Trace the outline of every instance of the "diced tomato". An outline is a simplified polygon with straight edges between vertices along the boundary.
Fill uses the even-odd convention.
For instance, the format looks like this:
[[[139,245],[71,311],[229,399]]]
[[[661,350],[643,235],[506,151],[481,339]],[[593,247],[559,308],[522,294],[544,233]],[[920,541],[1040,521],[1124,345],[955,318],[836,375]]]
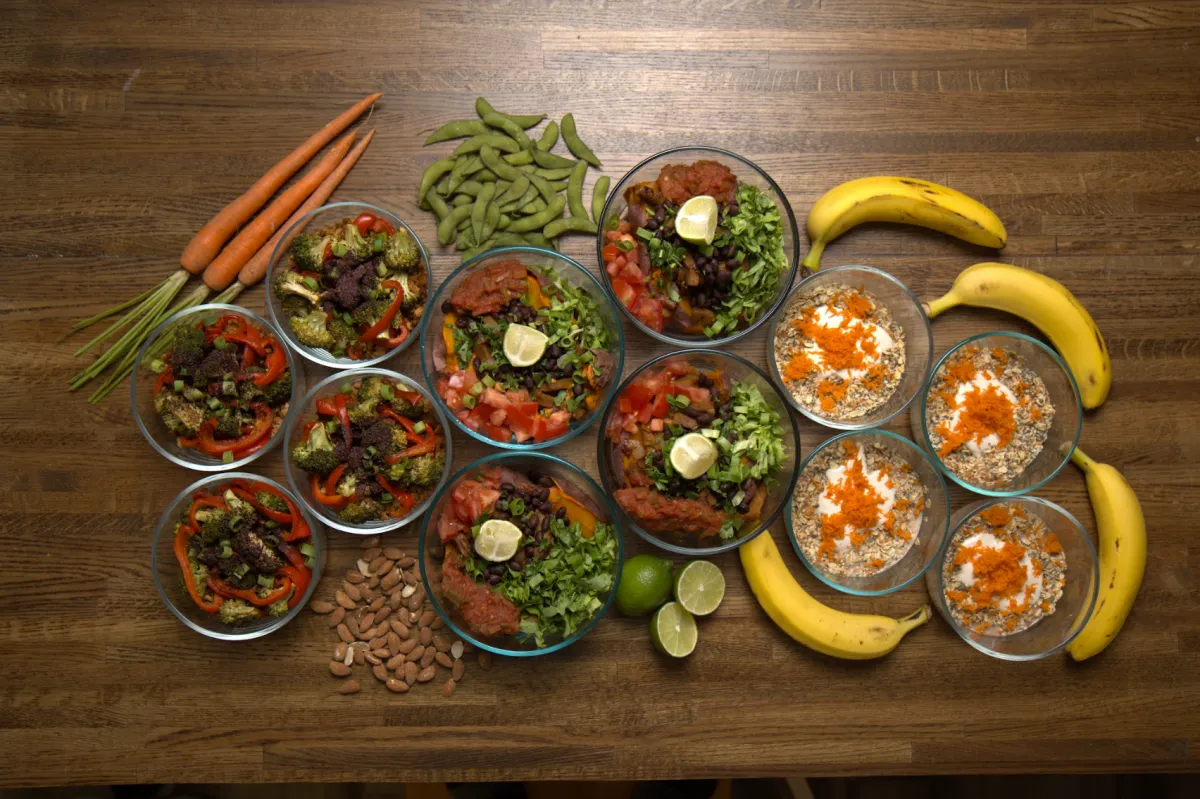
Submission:
[[[564,420],[553,421],[543,417],[539,417],[533,431],[533,437],[535,441],[540,442],[546,441],[560,436],[566,433],[568,428],[568,423]]]
[[[657,299],[644,295],[638,298],[632,309],[634,316],[649,328],[656,331],[662,331],[664,323],[662,313],[662,302]]]
[[[615,244],[611,243],[603,247],[601,252],[603,260],[607,262],[615,259],[621,255],[621,251]]]
[[[711,393],[710,389],[697,386],[678,385],[672,384],[667,391],[668,394],[677,395],[683,395],[688,397],[690,401],[694,402],[707,400],[711,397]]]
[[[653,397],[657,389],[657,385],[652,378],[642,378],[635,381],[626,388],[621,397],[621,402],[628,402],[628,409],[621,407],[622,412],[636,412],[641,410]]]
[[[503,410],[497,409],[492,412],[489,418],[490,423],[497,426],[502,425],[505,423],[507,416],[507,412]]]
[[[466,529],[466,525],[462,522],[452,517],[449,508],[443,512],[438,521],[437,527],[439,538],[442,542],[446,542],[452,539]]]
[[[640,286],[645,282],[645,274],[635,262],[631,261],[626,263],[620,272],[619,277],[623,279],[628,283]]]
[[[622,396],[618,401],[618,409],[620,413],[631,413],[633,410],[633,405],[631,401]]]
[[[639,292],[634,287],[624,280],[618,277],[613,277],[610,282],[614,293],[618,300],[627,307],[632,307],[638,297]]]
[[[468,524],[472,523],[484,512],[491,509],[499,498],[500,492],[486,483],[475,480],[465,480],[456,485],[452,493],[452,500],[455,513],[458,519]]]

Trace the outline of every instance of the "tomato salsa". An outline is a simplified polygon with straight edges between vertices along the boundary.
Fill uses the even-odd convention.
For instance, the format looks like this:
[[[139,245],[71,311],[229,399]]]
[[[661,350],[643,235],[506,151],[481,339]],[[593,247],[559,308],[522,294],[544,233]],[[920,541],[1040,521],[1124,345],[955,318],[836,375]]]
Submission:
[[[471,430],[499,442],[544,442],[566,434],[574,421],[582,419],[601,404],[605,387],[615,378],[609,330],[599,320],[599,306],[589,293],[555,276],[551,270],[540,271],[515,259],[489,263],[466,277],[441,307],[440,335],[432,341],[437,394],[460,422]],[[542,343],[532,351],[534,360],[526,365],[514,364],[505,351],[512,325]]]
[[[631,185],[623,192],[627,207],[623,215],[611,215],[607,222],[601,254],[613,293],[638,321],[654,331],[722,338],[748,326],[760,317],[784,288],[779,283],[785,269],[782,219],[776,203],[758,187],[738,180],[728,166],[711,160],[664,166],[656,180]],[[716,234],[711,244],[688,242],[675,231],[676,214],[687,200],[700,196],[712,197],[718,209]]]

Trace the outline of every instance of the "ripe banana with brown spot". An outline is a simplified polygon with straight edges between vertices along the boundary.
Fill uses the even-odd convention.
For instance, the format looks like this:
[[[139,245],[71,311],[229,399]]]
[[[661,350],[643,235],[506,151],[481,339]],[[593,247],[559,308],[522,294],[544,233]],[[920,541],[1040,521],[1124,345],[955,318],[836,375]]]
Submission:
[[[1147,541],[1145,519],[1138,499],[1124,476],[1114,466],[1094,461],[1077,448],[1072,455],[1072,461],[1083,470],[1098,529],[1100,572],[1100,585],[1095,607],[1086,625],[1067,647],[1067,653],[1073,660],[1079,661],[1092,657],[1108,646],[1121,629],[1133,605],[1143,577],[1146,560]]]
[[[963,305],[992,308],[1017,315],[1034,325],[1048,337],[1064,359],[1076,381],[1084,408],[1096,408],[1104,402],[1111,388],[1111,360],[1102,335],[1089,313],[1066,287],[1049,277],[1014,265],[997,263],[980,263],[966,269],[957,277],[948,294],[925,304],[926,313],[932,318],[952,307]]]
[[[833,188],[816,201],[808,214],[806,228],[812,245],[802,264],[810,270],[817,270],[825,246],[855,226],[867,222],[890,222],[910,224],[930,228],[978,245],[999,249],[1005,245],[1007,238],[1005,227],[995,213],[976,200],[951,188],[915,178],[887,176],[875,176],[849,181]]]
[[[834,657],[860,660],[880,657],[892,651],[907,633],[929,620],[930,610],[928,604],[901,620],[879,615],[846,613],[826,606],[807,593],[794,578],[783,561],[769,531],[765,531],[739,548],[740,558],[750,586],[757,600],[770,617],[791,637],[814,650]]]

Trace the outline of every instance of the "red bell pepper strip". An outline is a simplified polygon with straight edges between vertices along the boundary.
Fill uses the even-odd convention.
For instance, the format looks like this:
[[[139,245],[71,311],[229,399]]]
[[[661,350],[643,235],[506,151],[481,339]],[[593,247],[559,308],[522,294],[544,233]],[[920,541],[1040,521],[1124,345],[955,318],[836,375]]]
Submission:
[[[364,343],[368,343],[390,328],[393,321],[402,304],[404,297],[404,290],[402,284],[393,280],[383,281],[382,288],[394,288],[396,293],[394,299],[379,320],[360,335],[358,341]],[[407,330],[402,335],[407,337]]]
[[[266,356],[266,372],[256,373],[252,378],[255,385],[260,386],[265,386],[270,384],[281,377],[287,366],[286,354],[276,341],[270,341]]]
[[[290,530],[281,534],[281,538],[285,541],[291,541],[311,537],[311,531],[297,505],[285,494],[262,482],[255,482],[248,485],[249,490],[256,492],[267,492],[279,498],[287,504],[290,510],[288,523],[275,519],[282,524],[291,524]]]
[[[410,419],[400,414],[392,408],[386,405],[379,408],[380,415],[395,422],[404,428],[406,432],[414,435],[418,435],[415,431],[415,423]]]
[[[211,572],[207,576],[208,587],[215,593],[226,598],[240,598],[257,607],[266,607],[278,601],[288,595],[293,585],[292,581],[286,575],[281,579],[280,585],[270,591],[266,597],[260,597],[255,590],[234,588]]]
[[[334,405],[336,413],[342,428],[345,441],[348,447],[352,442],[352,434],[345,394],[339,392],[334,399]]]
[[[220,498],[200,492],[195,496],[189,510],[189,523],[193,529],[199,529],[200,524],[196,518],[196,513],[200,508],[207,507],[215,507],[224,510],[228,510],[227,504]]]
[[[194,575],[188,556],[188,541],[195,533],[195,529],[187,525],[180,525],[176,530],[173,547],[174,554],[181,569],[184,583],[188,594],[199,608],[209,613],[216,613],[222,605],[224,600],[218,595],[214,596],[213,602],[206,602],[195,583]]]
[[[288,599],[288,607],[293,608],[302,600],[307,591],[308,586],[311,581],[311,572],[307,567],[283,566],[277,571],[286,577],[296,589]]]
[[[166,384],[173,382],[173,373],[170,365],[166,365],[163,370],[159,375],[155,383],[153,394],[156,398],[159,395]]]
[[[410,404],[415,405],[419,403],[424,397],[418,392],[412,391],[403,391],[396,389],[394,394]]]
[[[384,346],[389,349],[394,348],[404,342],[407,338],[410,331],[407,325],[402,322],[400,327],[401,331],[398,335],[387,339],[383,342]]]
[[[332,399],[328,397],[322,397],[317,399],[315,406],[316,410],[319,415],[333,416],[337,416],[337,410]]]
[[[402,505],[404,512],[410,511],[415,502],[415,497],[410,493],[390,483],[381,475],[377,474],[376,479],[380,486]]]
[[[319,475],[313,473],[310,477],[310,489],[314,499],[321,504],[336,510],[344,507],[348,504],[349,499],[333,493],[327,495]]]
[[[292,521],[291,513],[281,512],[268,507],[259,501],[253,493],[247,490],[237,487],[233,487],[232,490],[235,495],[249,503],[260,513],[266,516],[270,519],[280,524],[286,524],[290,525]]]
[[[377,217],[371,227],[371,231],[375,233],[383,232],[392,235],[395,233],[395,229],[387,220]]]
[[[210,419],[201,426],[197,435],[198,448],[207,455],[220,455],[225,452],[231,452],[248,449],[270,434],[274,421],[274,412],[264,403],[255,402],[251,406],[256,415],[255,423],[249,432],[235,439],[217,440],[213,434],[216,427],[216,419]]]
[[[353,223],[358,230],[360,234],[364,236],[371,231],[372,224],[376,221],[376,217],[369,213],[362,213],[355,219]]]

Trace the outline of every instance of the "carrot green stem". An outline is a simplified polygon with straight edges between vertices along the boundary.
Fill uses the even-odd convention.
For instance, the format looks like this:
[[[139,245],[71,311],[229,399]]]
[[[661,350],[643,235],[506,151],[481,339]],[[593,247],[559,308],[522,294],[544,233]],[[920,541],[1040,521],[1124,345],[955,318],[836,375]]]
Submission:
[[[213,303],[226,304],[232,304],[246,287],[240,280],[236,281],[213,299]]]
[[[78,321],[72,326],[71,331],[74,332],[85,328],[97,322],[122,311],[129,307],[140,303],[161,288],[168,281],[164,281],[158,285],[152,288],[137,297],[131,299],[91,317]]]

